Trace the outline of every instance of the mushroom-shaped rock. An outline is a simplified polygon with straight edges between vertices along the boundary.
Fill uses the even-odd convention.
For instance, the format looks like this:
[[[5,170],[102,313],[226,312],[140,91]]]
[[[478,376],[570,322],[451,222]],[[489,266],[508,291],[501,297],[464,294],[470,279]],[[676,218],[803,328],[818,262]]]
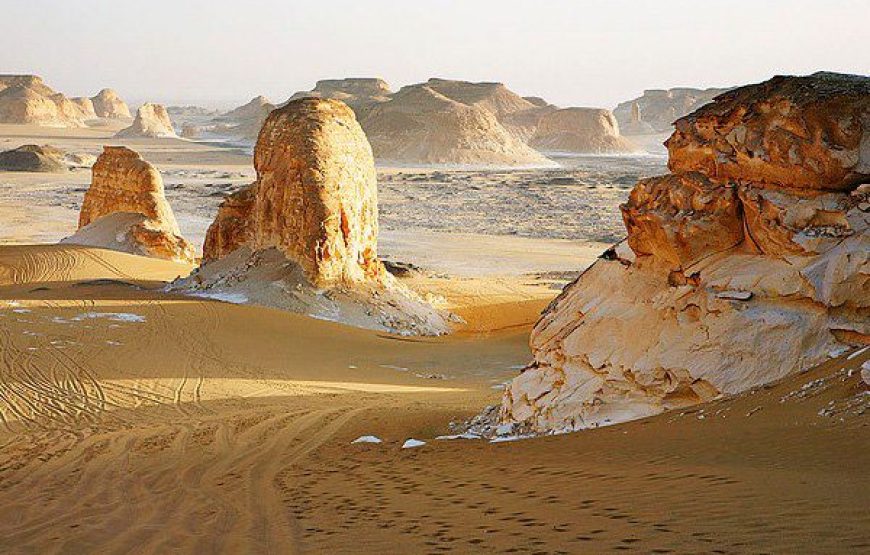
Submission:
[[[92,182],[85,195],[80,214],[78,232],[63,242],[96,246],[154,257],[190,263],[194,261],[194,249],[181,235],[174,215],[165,197],[162,179],[157,169],[140,157],[138,153],[125,147],[106,146],[92,168]]]

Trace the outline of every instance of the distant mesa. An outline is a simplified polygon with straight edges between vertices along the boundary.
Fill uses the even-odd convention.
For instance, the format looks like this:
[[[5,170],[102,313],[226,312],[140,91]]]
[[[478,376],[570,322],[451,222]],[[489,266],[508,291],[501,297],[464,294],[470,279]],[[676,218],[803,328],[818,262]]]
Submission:
[[[79,219],[78,231],[61,242],[99,247],[145,256],[193,264],[195,258],[194,247],[182,237],[173,213],[165,197],[163,182],[158,170],[141,158],[138,153],[125,147],[107,146],[92,167],[92,182],[84,197]]]
[[[717,96],[729,90],[728,88],[719,88],[699,89],[683,87],[665,90],[659,89],[645,90],[642,96],[619,104],[613,112],[624,135],[641,135],[655,133],[671,132],[675,121],[696,109],[710,102]]]
[[[28,144],[8,151],[0,152],[0,171],[43,172],[63,172],[67,170],[67,166],[64,160],[65,153],[60,149],[47,145],[38,145]]]
[[[166,108],[160,104],[150,103],[146,103],[139,107],[135,118],[131,126],[121,130],[114,136],[118,138],[177,138],[176,134]]]
[[[265,96],[257,96],[247,103],[215,118],[211,130],[236,137],[243,140],[255,142],[261,129],[270,112],[276,108]]]
[[[91,98],[97,117],[112,119],[124,119],[132,117],[128,106],[119,96],[114,90],[106,88],[101,90],[98,94]]]
[[[242,296],[252,303],[276,307],[363,327],[407,334],[440,334],[449,330],[443,316],[396,281],[377,258],[378,219],[376,174],[371,149],[353,111],[341,101],[318,98],[296,99],[270,113],[260,133],[253,158],[258,180],[225,200],[207,234],[203,250],[204,264],[189,277],[174,284],[173,289],[218,295],[229,293]]]
[[[599,154],[632,152],[638,150],[630,141],[620,135],[619,126],[614,116],[609,110],[596,108],[567,108],[553,111],[540,118],[529,144],[542,152],[565,153],[590,153]]]
[[[612,424],[739,393],[821,363],[846,347],[870,344],[870,123],[870,77],[820,73],[804,77],[775,77],[765,82],[734,89],[677,121],[677,128],[667,142],[671,174],[640,180],[621,209],[628,236],[567,287],[543,314],[530,337],[535,362],[507,387],[501,409],[501,420],[515,432],[569,430]]]

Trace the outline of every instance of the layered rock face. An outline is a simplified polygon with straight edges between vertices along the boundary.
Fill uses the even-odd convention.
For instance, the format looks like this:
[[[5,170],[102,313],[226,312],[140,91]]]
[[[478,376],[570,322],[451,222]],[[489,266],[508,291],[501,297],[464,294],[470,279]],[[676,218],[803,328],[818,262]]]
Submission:
[[[758,87],[741,87],[717,97],[716,101],[677,121],[676,131],[666,143],[669,151],[669,169],[674,172],[700,171],[720,179],[744,180],[785,187],[840,191],[848,190],[870,178],[870,139],[866,135],[870,113],[870,79],[860,76],[847,76],[829,73],[819,73],[806,77],[776,77]],[[830,114],[844,114],[841,119],[832,118]]]
[[[530,147],[500,124],[495,115],[481,106],[456,101],[425,85],[406,86],[391,97],[391,101],[376,106],[362,123],[377,159],[389,161],[411,163],[488,165],[531,165],[548,164],[547,159]]]
[[[214,290],[241,294],[250,301],[378,329],[408,333],[440,334],[448,330],[442,316],[393,280],[377,257],[377,183],[372,151],[351,109],[341,101],[304,97],[271,112],[260,133],[253,158],[258,181],[225,199],[208,231],[204,247],[204,265],[190,278],[175,285],[180,289]]]
[[[715,97],[729,90],[725,88],[698,89],[690,88],[674,88],[666,90],[645,90],[642,96],[619,104],[613,111],[624,134],[629,135],[672,131],[674,122],[678,119],[707,103],[712,101]],[[636,122],[632,123],[635,112],[639,117]]]
[[[630,152],[637,150],[629,141],[620,135],[619,126],[614,116],[609,110],[593,108],[568,108],[553,111],[541,118],[530,141],[530,145],[539,150],[546,152],[590,153],[596,154]]]
[[[87,116],[78,106],[63,95],[46,86],[40,77],[32,75],[0,75],[0,123],[25,124],[58,127],[82,127]]]
[[[85,195],[80,214],[78,232],[63,242],[98,246],[148,256],[190,263],[194,262],[194,249],[181,235],[174,215],[165,197],[162,179],[157,169],[140,157],[138,153],[125,147],[106,147],[92,167],[92,182]]]
[[[24,145],[17,148],[0,153],[0,171],[48,172],[62,172],[67,170],[67,166],[64,162],[64,152],[57,148],[46,145]]]
[[[177,136],[172,125],[169,115],[165,107],[159,104],[147,103],[139,107],[135,118],[131,126],[121,130],[115,136],[119,138],[176,138]]]
[[[848,345],[870,344],[870,176],[860,172],[862,158],[853,150],[870,136],[870,110],[855,92],[870,85],[869,78],[826,74],[807,77],[780,77],[733,91],[690,116],[669,142],[672,174],[640,181],[621,208],[629,238],[607,252],[552,303],[531,333],[534,363],[512,382],[503,399],[502,420],[532,432],[592,427],[628,420],[746,390],[818,364]],[[700,163],[683,165],[683,160],[707,160],[694,156],[742,124],[740,146],[750,137],[768,153],[758,163],[739,156],[725,172]],[[784,159],[774,152],[793,152],[790,175]]]
[[[91,98],[96,116],[101,118],[118,119],[132,118],[131,113],[127,105],[114,90],[106,88],[101,90],[98,94]]]

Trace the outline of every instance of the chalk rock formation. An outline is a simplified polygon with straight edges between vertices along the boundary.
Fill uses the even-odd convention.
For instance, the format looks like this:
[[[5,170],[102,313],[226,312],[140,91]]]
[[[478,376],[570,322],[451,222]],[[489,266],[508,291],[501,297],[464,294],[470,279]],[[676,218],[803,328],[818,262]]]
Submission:
[[[62,242],[95,246],[147,256],[189,263],[194,262],[194,249],[181,235],[173,213],[165,197],[162,179],[157,169],[140,157],[138,153],[125,147],[106,147],[92,168],[92,182],[85,195],[80,214],[78,232]]]
[[[189,278],[176,284],[176,288],[239,294],[250,301],[371,328],[408,333],[438,334],[448,331],[443,317],[395,281],[377,258],[377,181],[371,149],[351,109],[340,101],[304,97],[271,112],[260,133],[253,158],[258,181],[226,199],[208,231],[204,247],[204,265]]]
[[[147,103],[139,107],[135,118],[131,126],[121,130],[115,136],[119,138],[177,138],[166,108],[159,104]]]
[[[29,144],[11,150],[0,152],[0,171],[47,172],[62,172],[68,170],[64,161],[64,151],[48,145],[41,146]]]
[[[91,99],[87,97],[75,97],[70,99],[70,102],[76,106],[85,120],[95,119],[97,117],[94,105]]]
[[[391,91],[388,84],[380,78],[345,78],[343,79],[330,79],[318,81],[312,90],[295,93],[288,101],[309,97],[320,98],[328,98],[340,100],[348,105],[355,113],[358,121],[362,121],[368,114],[372,107],[380,103],[388,101]]]
[[[624,135],[645,134],[653,132],[671,132],[675,121],[712,100],[729,89],[725,88],[696,89],[691,88],[675,88],[667,90],[645,90],[642,96],[619,104],[613,112],[618,121]],[[632,115],[635,105],[640,113],[642,122],[647,125],[639,127],[632,124]]]
[[[848,190],[870,178],[870,138],[866,133],[870,118],[870,78],[821,72],[805,77],[776,77],[760,85],[739,88],[718,96],[716,101],[677,121],[676,131],[666,143],[669,150],[669,169],[674,172],[701,171],[718,180],[745,180],[778,186],[830,190]]]
[[[506,389],[500,417],[520,430],[540,432],[591,427],[633,419],[739,392],[816,365],[847,345],[870,344],[870,177],[861,174],[860,144],[870,136],[870,113],[855,91],[867,86],[870,79],[827,74],[808,77],[779,77],[726,94],[687,118],[669,143],[672,174],[640,181],[622,208],[629,239],[606,252],[552,303],[531,333],[534,362]],[[758,161],[741,156],[729,162],[727,173],[700,162],[682,166],[684,160],[707,160],[694,155],[702,148],[711,148],[720,132],[733,138],[735,126],[743,126],[737,145],[751,144],[767,153]]]
[[[614,116],[609,110],[594,108],[567,108],[553,111],[541,118],[531,139],[529,144],[539,150],[546,152],[587,153],[597,154],[630,152],[637,149],[629,141],[620,135],[619,126]]]
[[[549,164],[548,160],[502,126],[494,114],[476,103],[468,104],[452,99],[425,84],[404,87],[392,96],[390,101],[376,105],[362,123],[376,158],[388,161],[409,163],[491,165],[534,165]]]
[[[85,115],[79,108],[62,94],[45,85],[40,77],[32,75],[0,75],[0,123],[25,124],[58,127],[83,127]]]
[[[117,119],[132,118],[131,113],[127,105],[114,90],[106,88],[101,90],[98,94],[91,98],[95,113],[97,117],[113,119]]]
[[[641,107],[637,101],[632,101],[630,107],[630,116],[628,120],[619,122],[620,132],[626,136],[655,134],[658,131],[649,123],[644,121]]]
[[[216,131],[237,137],[246,141],[255,141],[267,116],[277,107],[262,96],[257,96],[247,103],[232,110],[214,119],[217,126]]]

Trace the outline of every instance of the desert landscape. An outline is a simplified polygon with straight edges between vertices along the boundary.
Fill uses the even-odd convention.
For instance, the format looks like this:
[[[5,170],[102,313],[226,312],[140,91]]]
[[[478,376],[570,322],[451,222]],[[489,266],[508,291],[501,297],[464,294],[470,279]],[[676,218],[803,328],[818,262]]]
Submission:
[[[251,86],[228,102],[198,103],[171,94],[172,83],[141,90],[87,75],[74,96],[47,74],[7,71],[0,63],[0,496],[0,550],[4,553],[870,553],[870,454],[870,79],[858,71],[768,72],[753,82],[722,70],[718,87],[647,81],[605,104],[549,100],[551,88],[521,93],[507,82],[428,76],[393,83],[368,71],[347,75],[319,70],[309,84],[278,91]]]

